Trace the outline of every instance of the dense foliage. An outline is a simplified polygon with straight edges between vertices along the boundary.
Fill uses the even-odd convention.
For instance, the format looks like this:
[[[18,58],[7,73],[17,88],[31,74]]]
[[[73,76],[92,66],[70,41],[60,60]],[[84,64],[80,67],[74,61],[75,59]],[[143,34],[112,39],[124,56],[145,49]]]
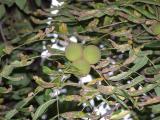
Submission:
[[[50,0],[1,0],[0,3],[0,119],[5,120],[32,120],[45,119],[49,120],[65,118],[69,120],[79,118],[83,119],[88,118],[92,120],[97,120],[101,118],[113,120],[123,119],[127,114],[134,120],[160,120],[160,114],[160,51],[160,4],[159,0],[66,0],[63,5],[58,7],[52,6]],[[62,49],[72,42],[69,38],[73,36],[77,38],[79,44],[83,46],[94,45],[100,48],[102,54],[99,62],[91,65],[90,75],[92,76],[92,80],[85,83],[81,83],[84,77],[65,56],[65,50],[57,49],[52,45],[57,45]],[[102,102],[109,106],[109,110],[102,114],[98,114],[95,110]],[[54,9],[59,9],[58,14],[51,14]],[[89,101],[94,100],[94,105]]]

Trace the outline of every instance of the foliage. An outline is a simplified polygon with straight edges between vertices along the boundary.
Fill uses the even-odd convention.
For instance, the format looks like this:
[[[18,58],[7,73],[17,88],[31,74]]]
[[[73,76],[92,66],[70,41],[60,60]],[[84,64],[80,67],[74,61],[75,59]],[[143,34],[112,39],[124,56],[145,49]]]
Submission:
[[[50,7],[50,1],[46,0],[2,0],[0,3],[0,34],[1,32],[0,49],[0,119],[15,120],[23,120],[30,119],[37,120],[45,114],[48,120],[58,119],[61,117],[68,119],[84,118],[97,119],[103,118],[114,120],[121,119],[129,113],[134,120],[151,119],[151,114],[154,114],[154,120],[158,120],[160,117],[160,66],[160,35],[154,34],[151,27],[160,21],[160,4],[159,0],[83,0],[66,0],[63,6],[59,7],[59,13],[56,15],[50,13],[54,8]],[[97,64],[93,65],[90,73],[92,76],[92,81],[84,84],[79,83],[81,77],[78,72],[65,57],[64,52],[51,47],[53,36],[49,37],[54,33],[59,34],[56,40],[59,44],[64,43],[70,43],[69,37],[74,36],[77,38],[79,43],[85,46],[93,44],[101,48],[102,55],[101,59]],[[104,102],[112,108],[103,115],[96,115],[94,108],[89,101],[93,98],[97,106],[100,102]],[[44,50],[42,46],[44,41],[46,42],[46,48],[50,55],[45,59],[40,55]],[[68,93],[60,93],[65,89]],[[87,107],[83,107],[82,103],[86,103]],[[52,24],[45,24],[50,21]],[[88,106],[91,110],[87,110]],[[49,16],[53,19],[48,19]]]

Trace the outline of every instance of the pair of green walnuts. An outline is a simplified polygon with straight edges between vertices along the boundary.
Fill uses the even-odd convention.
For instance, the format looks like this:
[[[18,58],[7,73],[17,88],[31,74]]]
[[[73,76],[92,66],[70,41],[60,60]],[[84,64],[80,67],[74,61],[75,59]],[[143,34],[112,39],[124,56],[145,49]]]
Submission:
[[[96,64],[101,58],[101,52],[99,48],[94,45],[89,45],[85,47],[84,48],[81,44],[75,43],[71,43],[66,47],[65,51],[65,55],[68,60],[72,61],[73,66],[77,68],[79,70],[80,74],[85,75],[86,75],[90,72],[91,66],[91,64]]]

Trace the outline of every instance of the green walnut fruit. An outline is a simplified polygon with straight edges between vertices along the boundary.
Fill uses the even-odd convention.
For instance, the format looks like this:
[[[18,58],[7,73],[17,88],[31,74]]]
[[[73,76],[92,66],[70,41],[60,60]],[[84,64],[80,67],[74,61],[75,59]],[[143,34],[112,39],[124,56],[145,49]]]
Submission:
[[[81,45],[77,43],[72,43],[68,45],[65,50],[65,55],[68,60],[73,61],[74,61],[81,58],[83,53],[83,49]]]
[[[98,62],[100,60],[101,56],[101,52],[99,48],[93,45],[88,45],[90,46],[85,47],[83,51],[83,55],[84,59],[90,63],[90,64],[94,64]]]
[[[73,62],[73,66],[77,68],[82,75],[86,75],[89,74],[90,70],[90,65],[87,61],[83,59],[78,59],[80,60],[77,60]]]
[[[158,23],[151,26],[151,28],[152,32],[157,35],[159,35],[160,33],[160,23]]]

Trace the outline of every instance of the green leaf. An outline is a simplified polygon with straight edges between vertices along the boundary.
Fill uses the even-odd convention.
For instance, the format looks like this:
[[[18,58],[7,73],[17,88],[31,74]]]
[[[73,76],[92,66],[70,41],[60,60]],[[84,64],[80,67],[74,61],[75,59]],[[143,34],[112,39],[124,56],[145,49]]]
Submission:
[[[141,13],[145,16],[151,19],[156,19],[156,17],[148,11],[140,6],[140,7],[132,5],[130,5],[131,7]]]
[[[0,87],[0,93],[8,93],[12,90],[12,86],[11,88]]]
[[[27,1],[28,0],[15,0],[16,5],[21,9],[23,9],[24,8]]]
[[[6,11],[4,5],[0,5],[0,19],[5,15]]]
[[[36,5],[39,7],[41,6],[42,1],[40,0],[35,0]]]
[[[78,20],[81,21],[82,21],[94,18],[98,18],[103,16],[107,14],[107,15],[111,15],[114,14],[111,8],[106,8],[101,10],[97,9],[91,10],[86,10],[79,12],[81,13],[77,13],[75,14],[79,15]]]
[[[138,96],[142,94],[146,93],[158,86],[158,84],[150,84],[148,85],[147,85],[140,90],[139,90],[129,93],[130,96]]]
[[[26,62],[20,61],[15,60],[17,61],[14,61],[10,64],[14,67],[24,67],[29,65],[34,61],[32,60]]]
[[[50,75],[48,74],[53,74],[53,70],[52,70],[48,67],[47,66],[43,66],[43,71],[44,73]]]
[[[7,5],[9,7],[10,7],[14,4],[14,0],[1,0],[1,3]]]
[[[151,105],[150,108],[151,108],[153,113],[160,113],[160,109],[158,108],[160,108],[160,104],[155,104],[157,105]],[[160,96],[160,87],[158,86],[156,87],[154,88],[156,89],[154,89],[157,96]],[[160,78],[160,74],[154,76],[155,80],[159,79],[157,80],[159,80]]]
[[[21,86],[21,87],[24,87],[27,86],[30,83],[31,80],[30,79],[25,73],[17,73],[12,75],[11,79],[8,78],[8,77],[10,77],[10,76],[7,76],[7,79],[9,79],[9,81],[7,81],[7,83],[14,86]],[[13,77],[14,79],[12,79],[12,77]],[[13,80],[15,80],[13,81]],[[19,80],[21,80],[19,81]],[[22,79],[21,79],[22,78]]]
[[[9,76],[12,72],[14,68],[18,67],[22,67],[30,65],[33,61],[33,60],[25,62],[21,61],[16,61],[18,60],[14,61],[9,65],[5,65],[2,70],[0,74],[0,76],[10,80],[17,81],[22,79],[22,77],[11,77]]]
[[[27,33],[31,33],[29,32],[33,31],[33,26],[32,28],[31,22],[25,19],[22,20],[14,24],[14,27],[18,34],[22,34],[23,35]]]
[[[149,107],[151,108],[153,113],[160,113],[160,109],[158,108],[160,108],[160,104],[156,104],[158,105],[153,105]]]
[[[0,58],[4,53],[4,51],[3,51],[5,47],[4,44],[0,44]]]
[[[20,109],[24,107],[24,106],[28,104],[28,102],[30,102],[34,97],[35,96],[31,96],[29,97],[23,99],[23,100],[19,102],[15,105],[15,109],[11,110],[8,112],[7,113],[5,116],[6,119],[9,120],[13,117],[19,112],[18,109]],[[39,87],[38,86],[35,90],[35,95],[39,93],[39,92],[43,90],[43,88]]]
[[[53,99],[51,100],[50,100],[46,102],[37,108],[37,109],[34,115],[33,116],[33,120],[37,120],[46,110],[46,109],[57,100]]]
[[[23,76],[16,77],[10,76],[2,76],[5,78],[9,80],[17,82],[23,79]]]
[[[127,109],[128,109],[128,107],[126,103],[117,96],[113,94],[113,95],[110,96],[113,97],[117,102],[121,104]]]
[[[159,0],[156,1],[152,0],[133,0],[133,2],[139,2],[148,4],[160,6],[160,4]]]
[[[160,120],[160,116],[158,116],[152,119],[153,120]],[[160,107],[159,105],[158,107]]]
[[[45,103],[44,96],[45,95],[38,95],[40,96],[36,96],[35,98],[39,105]]]
[[[11,74],[13,70],[13,66],[9,65],[5,65],[2,70],[0,74],[0,76],[7,76]]]
[[[109,80],[116,81],[123,79],[129,75],[131,73],[129,72],[122,72],[122,73],[115,76],[109,78]]]
[[[160,48],[160,41],[154,41],[152,42],[151,42],[145,45],[144,47],[157,49]]]
[[[5,116],[6,119],[9,120],[15,115],[18,113],[17,109],[13,109],[13,110],[8,111],[6,115]]]
[[[143,66],[147,64],[148,60],[149,59],[145,56],[143,57],[138,57],[135,62],[135,65],[128,70],[127,72],[123,72],[115,76],[109,78],[109,80],[116,81],[118,81],[124,79],[133,73],[134,73],[138,70],[142,68]]]
[[[113,19],[113,17],[109,16],[105,16],[103,25],[108,25],[112,23]]]
[[[117,88],[124,89],[131,88],[132,86],[137,85],[137,84],[142,82],[145,78],[145,77],[141,75],[142,76],[139,76],[135,78],[131,81],[131,83],[123,85]]]
[[[156,91],[157,96],[160,96],[160,87],[159,86],[155,88],[155,93]]]
[[[30,97],[25,98],[21,101],[16,104],[15,108],[19,109],[24,107],[24,106],[28,104],[28,102],[34,98],[34,96],[30,96]]]

